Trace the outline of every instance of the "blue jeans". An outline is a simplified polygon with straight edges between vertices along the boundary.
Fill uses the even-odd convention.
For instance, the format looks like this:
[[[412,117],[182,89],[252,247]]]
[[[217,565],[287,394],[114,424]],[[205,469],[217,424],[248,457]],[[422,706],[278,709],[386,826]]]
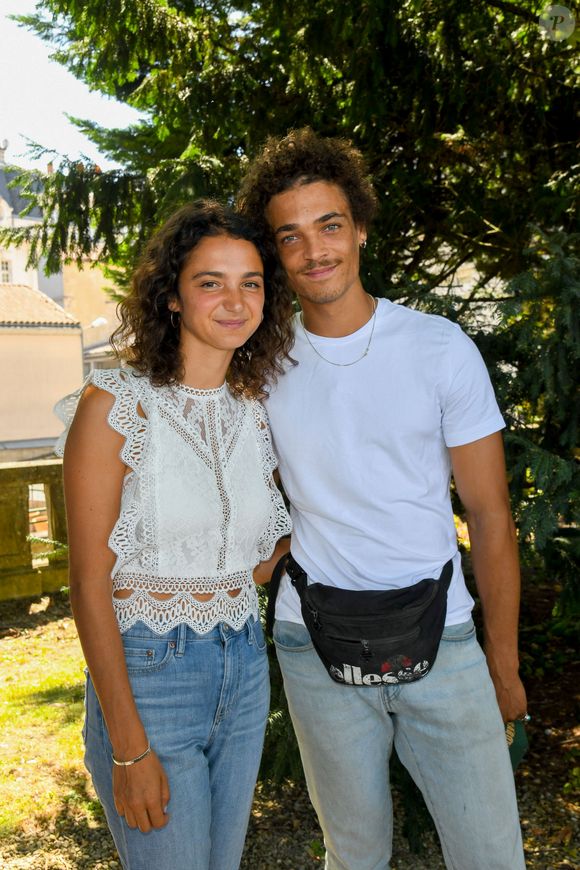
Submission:
[[[277,621],[274,627],[274,639],[310,795],[324,834],[327,870],[389,870],[392,847],[392,807],[389,780],[389,762],[393,741],[400,759],[421,790],[436,825],[447,867],[453,870],[521,870],[525,868],[513,777],[504,729],[486,663],[472,621],[446,628],[434,667],[425,678],[409,684],[375,687],[344,686],[333,682],[315,653],[306,628],[296,623]]]
[[[237,870],[240,863],[260,759],[269,705],[269,686],[266,648],[261,625],[251,618],[239,632],[223,624],[203,636],[182,625],[160,637],[139,622],[123,635],[126,661],[134,697],[149,739],[167,773],[171,794],[168,810],[170,818],[165,827],[145,833],[130,828],[115,810],[112,791],[112,751],[102,713],[90,677],[86,680],[85,759],[125,870]]]

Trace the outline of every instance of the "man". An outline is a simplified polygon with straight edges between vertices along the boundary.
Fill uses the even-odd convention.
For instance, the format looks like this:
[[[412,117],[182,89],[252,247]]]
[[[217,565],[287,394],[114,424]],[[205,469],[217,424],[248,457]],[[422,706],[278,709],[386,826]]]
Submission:
[[[448,593],[446,625],[433,668],[425,677],[409,683],[361,685],[334,683],[316,653],[302,619],[299,596],[286,576],[278,593],[274,638],[309,790],[324,833],[328,870],[388,870],[391,853],[392,811],[387,769],[392,745],[422,791],[437,828],[447,866],[456,870],[520,870],[524,865],[514,786],[502,722],[525,717],[527,700],[518,673],[517,636],[519,577],[516,537],[510,512],[500,429],[504,427],[483,362],[472,341],[454,323],[369,296],[359,278],[359,257],[376,204],[360,153],[344,140],[323,139],[307,128],[269,142],[249,169],[241,190],[241,207],[269,224],[282,264],[303,311],[295,319],[294,361],[270,393],[267,404],[283,485],[292,506],[292,555],[313,582],[355,590],[380,590],[410,587],[423,578],[438,578],[450,558],[454,570]],[[484,618],[485,657],[478,645],[470,615],[473,602],[464,583],[449,494],[451,472],[467,515],[473,565]]]

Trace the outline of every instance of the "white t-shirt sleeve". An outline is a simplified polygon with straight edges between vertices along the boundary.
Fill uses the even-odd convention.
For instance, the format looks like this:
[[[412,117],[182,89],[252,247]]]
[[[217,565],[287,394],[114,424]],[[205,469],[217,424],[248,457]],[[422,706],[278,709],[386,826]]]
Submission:
[[[452,331],[448,347],[448,385],[446,393],[442,397],[442,426],[446,447],[453,447],[463,445],[487,436],[504,428],[505,423],[498,407],[487,369],[479,351],[474,343],[459,327],[455,327]]]

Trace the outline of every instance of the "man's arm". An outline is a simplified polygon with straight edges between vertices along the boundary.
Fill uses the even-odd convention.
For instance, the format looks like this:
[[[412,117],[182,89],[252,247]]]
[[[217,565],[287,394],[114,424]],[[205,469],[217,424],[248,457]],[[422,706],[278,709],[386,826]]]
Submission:
[[[495,687],[498,703],[505,722],[519,718],[527,711],[525,691],[518,674],[519,663],[517,642],[520,598],[520,580],[517,539],[509,502],[502,437],[499,432],[468,444],[449,449],[455,482],[459,496],[465,508],[471,547],[472,563],[483,613],[485,650],[488,666]]]
[[[274,569],[281,557],[290,551],[290,537],[289,535],[282,538],[277,542],[272,555],[268,560],[260,562],[254,569],[253,574],[254,582],[258,585],[263,585],[270,582]]]

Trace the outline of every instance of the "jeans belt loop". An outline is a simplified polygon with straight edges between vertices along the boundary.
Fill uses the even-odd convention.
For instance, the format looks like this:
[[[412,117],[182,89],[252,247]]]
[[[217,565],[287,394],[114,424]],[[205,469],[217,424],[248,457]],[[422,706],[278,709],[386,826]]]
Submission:
[[[256,617],[254,615],[250,615],[247,620],[244,627],[247,636],[247,640],[249,645],[254,645],[256,641],[255,627],[257,623]]]
[[[184,655],[185,651],[187,632],[187,625],[184,623],[180,623],[177,628],[177,632],[176,649],[175,656],[181,657]]]

